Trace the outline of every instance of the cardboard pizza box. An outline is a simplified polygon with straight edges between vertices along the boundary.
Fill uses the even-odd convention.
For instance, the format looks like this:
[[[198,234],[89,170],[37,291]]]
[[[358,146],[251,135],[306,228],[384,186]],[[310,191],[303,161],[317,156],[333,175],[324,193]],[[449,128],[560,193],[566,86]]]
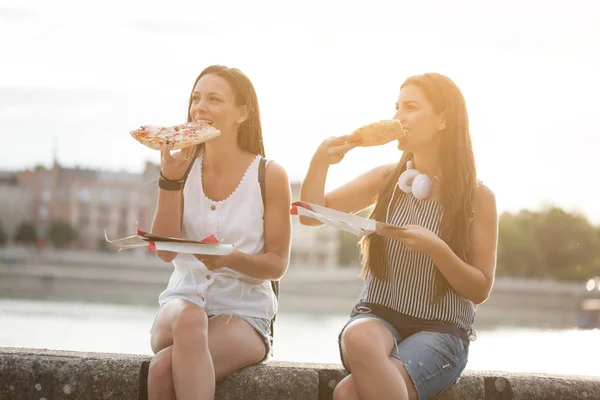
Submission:
[[[346,213],[308,202],[302,201],[293,202],[290,214],[295,215],[304,216],[314,218],[326,225],[354,234],[360,237],[375,233],[386,228],[404,229],[402,227],[385,223],[371,219],[352,214]]]
[[[147,247],[151,251],[163,250],[181,253],[212,255],[229,255],[233,250],[233,245],[221,243],[213,234],[199,241],[155,235],[137,229],[135,235],[113,240],[109,239],[105,230],[105,239],[110,243],[118,247],[119,251],[129,249],[140,247]]]

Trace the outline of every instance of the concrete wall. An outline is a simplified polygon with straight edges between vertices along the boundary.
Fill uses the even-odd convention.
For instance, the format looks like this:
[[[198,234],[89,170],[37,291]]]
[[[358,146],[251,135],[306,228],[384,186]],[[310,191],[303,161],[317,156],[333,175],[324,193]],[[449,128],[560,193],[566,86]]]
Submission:
[[[149,357],[117,354],[84,353],[28,349],[0,348],[0,399],[6,400],[97,399],[146,399],[146,382]],[[250,399],[255,400],[324,400],[332,398],[333,388],[346,374],[338,364],[305,364],[273,362],[244,369],[217,383],[216,400]],[[457,384],[439,396],[437,400],[481,400],[600,399],[600,377],[590,377],[516,374],[499,372],[476,372],[466,371]]]

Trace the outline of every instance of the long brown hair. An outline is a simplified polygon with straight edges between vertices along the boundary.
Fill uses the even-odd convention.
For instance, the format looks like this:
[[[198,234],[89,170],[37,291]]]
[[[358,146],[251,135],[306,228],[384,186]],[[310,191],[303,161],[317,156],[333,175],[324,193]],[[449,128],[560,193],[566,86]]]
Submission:
[[[226,80],[232,88],[236,99],[236,105],[241,106],[247,106],[248,110],[248,117],[240,126],[238,132],[238,143],[241,149],[265,157],[265,153],[262,132],[259,107],[256,92],[253,85],[247,76],[238,69],[219,65],[213,65],[204,69],[195,80],[189,100],[187,115],[187,121],[191,123],[192,119],[190,113],[193,91],[198,81],[204,76],[210,74],[216,75]],[[199,147],[203,147],[202,143]]]
[[[473,215],[474,197],[477,185],[476,170],[470,134],[466,104],[462,93],[453,81],[447,77],[435,72],[410,77],[400,86],[415,85],[421,89],[437,114],[445,112],[446,127],[441,133],[441,154],[442,178],[440,182],[441,223],[440,228],[440,236],[461,259],[468,262],[470,244],[469,235],[469,223]],[[361,242],[363,274],[381,279],[387,278],[387,252],[385,248],[385,239],[378,235],[370,235],[363,238]],[[412,158],[412,153],[404,153],[395,169],[388,177],[381,188],[370,218],[380,221],[385,221],[387,207],[391,199],[393,190],[401,173],[405,171],[407,162]],[[433,301],[438,302],[445,294],[449,286],[448,282],[436,267],[435,272],[435,292]]]

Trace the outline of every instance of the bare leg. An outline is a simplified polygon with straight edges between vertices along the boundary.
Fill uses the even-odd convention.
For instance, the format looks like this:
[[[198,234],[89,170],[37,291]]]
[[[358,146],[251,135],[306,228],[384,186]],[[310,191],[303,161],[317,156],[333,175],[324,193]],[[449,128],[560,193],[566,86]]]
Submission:
[[[208,346],[208,319],[203,309],[195,304],[182,300],[173,300],[164,306],[160,311],[152,330],[151,341],[152,348],[155,354],[170,346],[172,377],[172,383],[178,400],[197,399],[214,399],[215,381],[214,369]],[[168,380],[168,373],[149,375],[149,396],[154,396],[154,391],[167,391],[171,384]],[[153,381],[156,376],[161,376],[158,382]]]
[[[338,383],[334,389],[333,396],[333,400],[361,400],[358,394],[354,385],[352,374],[350,374],[343,379]]]
[[[216,379],[218,380],[242,368],[258,363],[265,357],[266,351],[266,347],[262,339],[256,331],[244,320],[236,317],[222,316],[209,320],[209,331],[208,340],[214,366]]]
[[[148,374],[148,400],[176,400],[172,373],[172,346],[169,346],[157,353],[153,358],[150,364]]]
[[[258,363],[263,359],[266,353],[266,347],[261,337],[248,323],[237,317],[220,316],[208,321],[208,345],[212,361],[211,368],[215,374],[213,380],[218,380],[244,367]],[[149,400],[159,399],[176,400],[173,370],[173,330],[167,323],[165,329],[161,329],[162,323],[168,319],[168,314],[177,314],[178,303],[169,304],[170,310],[165,311],[164,317],[159,314],[152,335],[152,348],[156,353],[150,365],[148,380],[148,394]],[[198,377],[202,376],[201,372]]]
[[[346,327],[341,338],[343,355],[352,373],[352,382],[359,399],[363,400],[378,399],[390,399],[411,400],[417,398],[416,390],[408,376],[402,363],[389,357],[395,344],[392,336],[382,323],[374,319],[361,319],[353,322]]]
[[[172,359],[173,381],[177,400],[208,400],[214,398],[215,384],[214,368],[208,346],[208,318],[204,310],[197,305],[189,304],[180,310],[178,317],[173,324],[173,344]]]

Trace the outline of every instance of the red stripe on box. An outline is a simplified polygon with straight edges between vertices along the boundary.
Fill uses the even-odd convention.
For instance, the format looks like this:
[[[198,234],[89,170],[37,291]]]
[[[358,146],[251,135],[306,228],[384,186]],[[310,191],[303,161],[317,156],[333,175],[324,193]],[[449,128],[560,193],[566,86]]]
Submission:
[[[220,243],[218,239],[213,235],[210,235],[201,240],[202,243]]]
[[[297,206],[302,207],[306,209],[311,210],[310,206],[304,202],[300,201],[297,201],[292,203],[292,206]]]
[[[156,246],[154,242],[153,241],[149,241],[148,247],[149,251],[156,251]]]

